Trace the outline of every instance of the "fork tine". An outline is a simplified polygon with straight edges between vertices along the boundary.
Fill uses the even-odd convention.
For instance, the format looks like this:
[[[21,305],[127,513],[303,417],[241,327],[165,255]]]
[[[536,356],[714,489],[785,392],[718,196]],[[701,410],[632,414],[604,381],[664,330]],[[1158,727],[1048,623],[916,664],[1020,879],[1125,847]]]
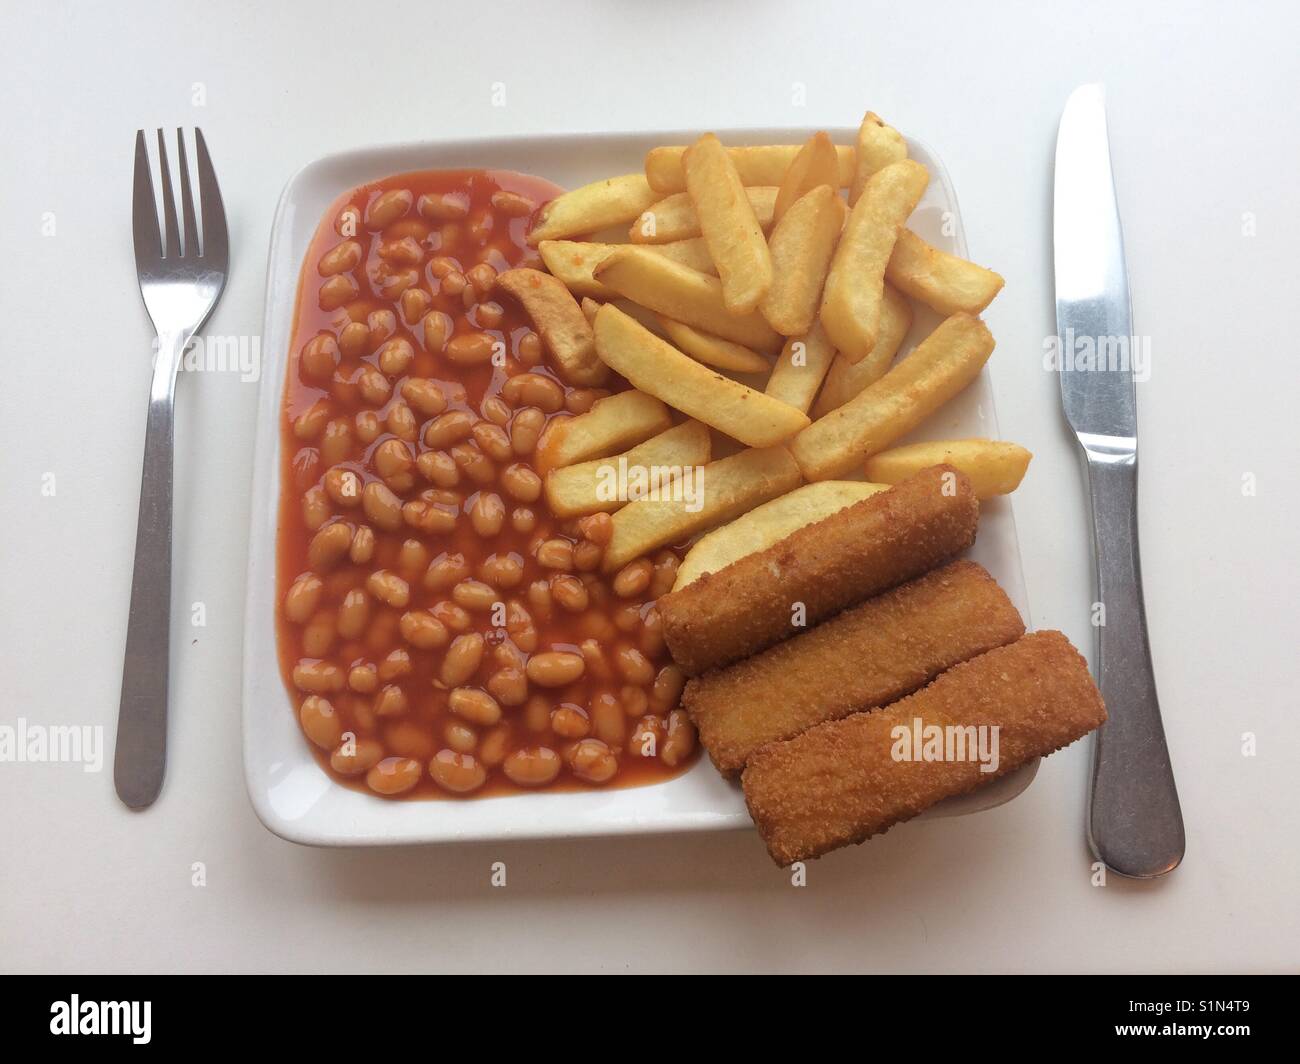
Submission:
[[[203,230],[203,255],[205,259],[211,259],[218,268],[224,269],[228,262],[228,237],[224,207],[217,179],[201,129],[196,127],[195,132],[198,179]]]
[[[184,252],[186,256],[193,258],[201,255],[199,236],[188,170],[188,163],[183,129],[177,128],[177,147],[182,206],[182,216],[184,224]]]
[[[179,258],[181,254],[179,231],[165,141],[162,130],[158,128],[157,133],[161,184],[164,206],[166,258]]]
[[[138,130],[136,135],[133,189],[133,234],[135,251],[138,262],[152,262],[162,258],[156,203],[151,177],[147,146],[143,130]]]

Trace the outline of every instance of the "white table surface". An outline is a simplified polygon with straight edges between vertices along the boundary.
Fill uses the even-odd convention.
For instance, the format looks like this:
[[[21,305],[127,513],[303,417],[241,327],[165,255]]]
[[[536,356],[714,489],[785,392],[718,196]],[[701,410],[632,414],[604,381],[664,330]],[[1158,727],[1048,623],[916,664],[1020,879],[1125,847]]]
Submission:
[[[1296,749],[1300,740],[1295,400],[1300,379],[1293,330],[1300,141],[1295,131],[1297,9],[1289,4],[966,4],[899,5],[738,3],[445,4],[391,0],[383,5],[169,3],[4,5],[6,116],[0,198],[7,212],[0,265],[4,366],[0,387],[0,645],[4,654],[0,722],[103,725],[105,766],[0,763],[0,967],[6,970],[931,970],[1295,970],[1300,963]],[[980,817],[912,825],[814,864],[802,889],[771,865],[753,832],[346,853],[302,849],[271,836],[253,816],[242,782],[238,725],[241,621],[256,386],[227,373],[183,377],[178,402],[174,659],[169,776],[157,806],[132,815],[113,796],[111,766],[149,371],[149,332],[135,284],[129,222],[132,135],[138,126],[203,126],[221,179],[234,251],[230,286],[208,329],[227,336],[259,333],[268,229],[279,191],[294,169],[323,153],[380,142],[548,131],[855,123],[868,107],[938,149],[959,191],[972,254],[1008,278],[986,318],[1000,343],[991,363],[1003,433],[1036,452],[1015,502],[1034,626],[1060,628],[1092,655],[1090,547],[1081,474],[1041,352],[1053,325],[1049,186],[1056,121],[1069,90],[1086,80],[1105,80],[1138,332],[1152,337],[1153,374],[1140,388],[1144,570],[1154,658],[1187,827],[1187,861],[1163,883],[1094,885],[1082,827],[1089,750],[1083,743],[1049,759],[1021,799]],[[507,886],[489,885],[495,861],[506,862]],[[206,627],[190,626],[193,602],[205,604]]]

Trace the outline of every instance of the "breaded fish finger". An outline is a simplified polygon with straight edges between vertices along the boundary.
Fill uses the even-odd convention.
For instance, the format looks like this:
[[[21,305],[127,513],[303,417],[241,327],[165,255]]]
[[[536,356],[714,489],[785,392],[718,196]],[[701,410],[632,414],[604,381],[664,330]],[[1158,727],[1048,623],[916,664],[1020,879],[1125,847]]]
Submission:
[[[749,756],[765,743],[791,738],[817,724],[888,704],[916,690],[949,667],[1021,638],[1025,629],[1020,615],[1002,590],[982,566],[966,560],[954,562],[861,603],[818,626],[740,662],[689,680],[682,699],[716,767],[724,776],[738,776]]]
[[[897,485],[799,530],[765,550],[744,557],[662,598],[659,603],[667,644],[677,664],[690,676],[727,664],[764,649],[868,597],[917,576],[950,559],[975,541],[979,504],[966,477],[950,466],[933,466]]]
[[[882,709],[819,725],[793,739],[765,746],[750,758],[742,777],[747,806],[774,861],[780,866],[815,857],[850,843],[860,843],[917,814],[942,799],[971,790],[1078,739],[1106,721],[1105,706],[1083,659],[1060,631],[1040,631],[954,667],[920,691]],[[926,760],[927,747],[905,739],[934,725],[967,744],[967,754],[977,744],[976,729],[983,728],[996,757],[984,764],[972,757]]]

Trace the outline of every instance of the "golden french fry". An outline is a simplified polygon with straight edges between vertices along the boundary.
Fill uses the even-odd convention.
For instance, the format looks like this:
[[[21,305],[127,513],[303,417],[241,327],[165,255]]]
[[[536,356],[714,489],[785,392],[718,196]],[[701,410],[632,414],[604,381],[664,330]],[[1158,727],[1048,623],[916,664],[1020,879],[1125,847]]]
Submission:
[[[845,206],[831,186],[819,185],[795,202],[773,229],[770,244],[772,267],[772,283],[759,306],[760,313],[777,332],[787,337],[808,333],[817,317],[818,307],[829,266],[844,223]]]
[[[697,271],[716,276],[717,270],[709,253],[707,245],[702,237],[697,236],[663,243],[644,245],[646,249]],[[763,220],[760,214],[760,225]]]
[[[852,481],[823,481],[803,486],[754,508],[747,513],[703,536],[692,546],[680,564],[672,591],[677,591],[706,574],[718,571],[747,555],[765,550],[799,529],[822,520],[842,509],[888,488],[889,484]]]
[[[699,362],[729,371],[743,373],[763,373],[771,369],[771,363],[767,358],[739,344],[703,333],[690,326],[672,320],[659,315],[657,320],[668,339],[682,351]]]
[[[574,417],[552,419],[539,441],[536,453],[537,469],[541,472],[616,453],[667,429],[672,425],[671,415],[662,401],[642,391],[631,389],[596,401],[590,410]]]
[[[899,233],[926,188],[929,176],[924,166],[912,160],[903,160],[882,168],[869,180],[865,192],[851,213],[837,247],[826,279],[820,311],[821,320],[837,350],[852,362],[862,361],[873,349],[879,324],[885,270]]]
[[[704,465],[711,458],[711,434],[706,425],[688,420],[649,439],[621,455],[600,458],[550,471],[545,477],[545,494],[551,513],[562,519],[603,511],[613,512],[632,499],[644,497],[658,487],[659,495],[676,478],[687,475],[687,468]]]
[[[572,384],[585,387],[601,385],[607,377],[607,369],[596,355],[592,328],[574,297],[560,280],[546,273],[528,268],[514,268],[498,275],[496,285],[519,300],[554,359],[559,373]]]
[[[759,504],[793,489],[800,481],[798,467],[785,447],[750,449],[710,463],[695,471],[694,478],[683,477],[674,483],[681,489],[670,499],[641,499],[624,506],[613,515],[613,534],[604,554],[603,567],[609,573],[661,546],[682,541],[699,532],[733,519]]]
[[[807,480],[823,480],[839,477],[908,432],[973,381],[994,349],[994,339],[980,319],[960,313],[945,320],[908,356],[853,399],[814,423],[796,436],[790,448]]]
[[[743,184],[747,186],[779,186],[802,146],[797,144],[735,147],[727,149]],[[646,155],[645,172],[650,187],[663,194],[676,193],[686,189],[682,160],[687,146],[666,146],[653,149]],[[837,145],[836,150],[839,170],[838,187],[850,187],[854,170],[854,148]]]
[[[911,231],[904,229],[899,235],[886,269],[885,278],[900,290],[947,316],[961,312],[980,314],[1004,286],[1004,279],[993,271],[935,248]]]
[[[594,325],[595,316],[601,304],[592,298],[583,296],[580,305],[583,313],[587,320]]]
[[[787,439],[810,423],[805,413],[707,368],[658,337],[616,307],[607,304],[598,311],[595,324],[597,351],[610,367],[638,388],[655,396],[684,413],[752,447],[765,447]]]
[[[913,314],[911,302],[886,282],[876,343],[867,358],[855,363],[837,354],[826,376],[825,382],[813,406],[812,415],[816,420],[847,402],[886,373],[912,324]]]
[[[906,445],[880,452],[868,458],[866,464],[867,477],[891,486],[932,465],[949,464],[967,476],[978,498],[984,500],[997,495],[1009,494],[1017,488],[1024,476],[1032,456],[1028,450],[1014,443],[979,438],[949,441],[929,441]]]
[[[613,293],[593,278],[592,272],[603,258],[622,245],[593,242],[583,242],[564,240],[543,240],[538,245],[538,250],[549,272],[561,280],[573,295],[605,299],[613,298]]]
[[[732,315],[724,305],[720,280],[655,254],[644,248],[626,246],[607,256],[594,271],[595,279],[630,300],[674,320],[693,326],[702,331],[743,345],[764,354],[776,354],[782,340],[758,314]]]
[[[594,182],[562,194],[543,206],[527,238],[530,244],[536,246],[543,240],[558,239],[595,232],[610,226],[629,223],[663,195],[651,189],[643,174],[630,174]]]
[[[683,163],[689,195],[699,217],[701,230],[722,283],[724,304],[734,315],[753,311],[766,294],[772,282],[772,262],[766,239],[748,199],[734,165],[717,136],[709,132],[700,137],[684,156]]]
[[[835,147],[826,132],[818,132],[806,143],[793,160],[779,187],[773,214],[773,223],[778,223],[790,207],[809,191],[821,185],[828,185],[834,192],[839,186],[838,158]]]
[[[702,231],[698,213],[688,193],[684,192],[668,196],[645,211],[632,223],[628,233],[629,241],[634,244],[653,245],[679,241],[700,237]],[[771,228],[778,189],[774,186],[746,187],[745,195],[761,228],[765,233]]]
[[[905,140],[900,134],[872,112],[866,112],[857,135],[855,165],[849,200],[850,205],[856,205],[870,177],[889,164],[906,159],[908,154]]]
[[[835,356],[835,351],[819,321],[814,323],[808,334],[788,339],[765,388],[765,393],[804,412],[808,411]]]

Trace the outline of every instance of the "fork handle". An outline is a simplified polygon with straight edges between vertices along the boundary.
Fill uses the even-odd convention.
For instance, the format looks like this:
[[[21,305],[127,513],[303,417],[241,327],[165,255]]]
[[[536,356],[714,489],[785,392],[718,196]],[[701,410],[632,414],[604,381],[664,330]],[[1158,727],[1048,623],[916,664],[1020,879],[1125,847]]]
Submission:
[[[1182,861],[1185,843],[1183,820],[1161,718],[1149,646],[1143,596],[1138,539],[1136,454],[1105,455],[1088,451],[1087,456],[1097,558],[1099,600],[1105,611],[1099,625],[1098,682],[1109,716],[1096,735],[1089,802],[1088,837],[1094,853],[1112,870],[1127,877],[1150,878],[1168,873]]]
[[[159,794],[165,774],[170,642],[171,556],[173,517],[173,465],[175,377],[183,342],[178,338],[169,342],[160,338],[159,352],[154,367],[147,421],[131,595],[114,761],[114,778],[117,794],[128,807],[139,809],[151,805]]]

